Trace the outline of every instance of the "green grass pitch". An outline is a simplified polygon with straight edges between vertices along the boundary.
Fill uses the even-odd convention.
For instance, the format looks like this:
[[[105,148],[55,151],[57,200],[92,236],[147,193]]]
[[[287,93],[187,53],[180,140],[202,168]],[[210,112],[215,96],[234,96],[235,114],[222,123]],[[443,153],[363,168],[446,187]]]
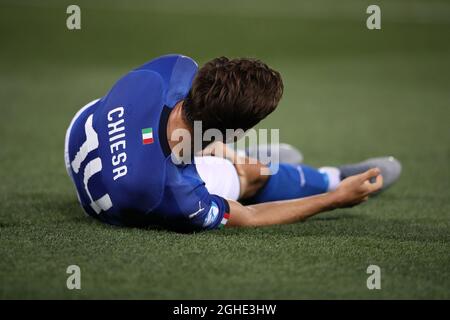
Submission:
[[[213,1],[130,2],[108,1],[77,1],[82,10],[82,30],[67,31],[66,22],[68,1],[10,1],[0,1],[0,298],[109,298],[168,299],[273,298],[277,299],[330,298],[450,298],[450,6],[446,1],[378,1],[382,11],[382,30],[370,31],[365,27],[366,9],[372,1],[228,1],[226,6]],[[125,229],[103,225],[83,215],[64,167],[63,148],[65,130],[76,111],[90,100],[103,95],[120,75],[156,56],[172,52],[184,53],[202,62],[219,55],[259,57],[281,72],[285,83],[285,94],[278,110],[259,126],[266,128],[281,128],[281,140],[299,147],[304,154],[306,163],[317,166],[340,164],[379,155],[394,155],[402,161],[404,170],[400,182],[386,193],[358,207],[320,215],[305,223],[256,229],[234,229],[187,235],[155,230]],[[72,264],[81,266],[82,290],[66,289],[66,267]],[[381,267],[381,290],[368,290],[366,269],[371,263]]]

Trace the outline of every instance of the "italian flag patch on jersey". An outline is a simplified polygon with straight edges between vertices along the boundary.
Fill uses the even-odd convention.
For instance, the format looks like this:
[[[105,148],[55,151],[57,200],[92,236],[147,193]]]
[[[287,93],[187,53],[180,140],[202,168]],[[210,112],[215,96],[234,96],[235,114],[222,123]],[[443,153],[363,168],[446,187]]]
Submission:
[[[228,221],[230,215],[229,213],[225,213],[223,217],[219,226],[217,227],[220,229],[224,228],[224,227]]]
[[[146,128],[142,129],[142,140],[143,144],[149,144],[153,143],[154,139],[153,138],[153,133],[152,128]]]

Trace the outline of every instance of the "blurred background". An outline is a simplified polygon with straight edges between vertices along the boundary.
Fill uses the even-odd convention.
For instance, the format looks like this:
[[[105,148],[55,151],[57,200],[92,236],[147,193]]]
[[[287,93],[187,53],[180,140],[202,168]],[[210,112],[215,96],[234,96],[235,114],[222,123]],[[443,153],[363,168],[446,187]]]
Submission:
[[[365,283],[364,264],[375,257],[401,273],[391,278],[391,290],[376,297],[449,297],[449,257],[450,171],[450,1],[407,0],[371,1],[362,0],[278,1],[262,0],[72,1],[43,1],[0,0],[0,177],[1,297],[70,297],[62,285],[65,275],[59,268],[75,256],[93,269],[96,263],[110,263],[107,256],[116,256],[116,279],[122,279],[127,287],[104,287],[96,277],[98,290],[84,291],[80,297],[294,298],[371,297],[366,289],[347,285],[358,269],[363,274],[357,278]],[[259,58],[282,73],[286,91],[278,110],[258,126],[266,128],[280,128],[280,139],[301,149],[306,163],[319,166],[346,163],[380,155],[394,155],[404,163],[404,174],[398,185],[380,201],[362,209],[369,221],[348,218],[340,221],[319,221],[315,224],[274,228],[268,234],[286,250],[292,260],[280,260],[280,248],[268,249],[265,255],[275,260],[263,261],[256,250],[268,240],[256,231],[227,234],[232,238],[245,239],[250,249],[244,257],[238,253],[232,256],[250,264],[235,264],[235,273],[223,291],[213,289],[217,277],[207,276],[204,284],[194,285],[180,276],[176,265],[150,289],[136,287],[150,273],[166,268],[171,260],[145,251],[148,260],[136,260],[127,245],[102,253],[102,248],[92,244],[98,239],[115,243],[111,229],[85,222],[64,168],[63,147],[65,130],[76,111],[91,100],[104,95],[120,76],[154,57],[169,53],[182,53],[202,63],[217,56]],[[177,235],[116,231],[121,243],[150,243],[162,252],[175,244],[207,264],[209,260],[197,252],[207,252],[218,259],[221,246],[210,236],[200,236],[216,245],[206,249],[193,238],[185,248]],[[68,30],[66,9],[71,3],[81,7],[81,30]],[[381,30],[368,30],[366,9],[372,3],[381,7]],[[263,262],[269,272],[280,280],[265,277],[265,272],[251,278],[243,271]],[[139,266],[146,263],[153,265],[156,258],[161,263],[149,271]],[[299,268],[303,264],[316,266],[317,272]],[[130,268],[134,271],[134,281],[127,278]],[[188,274],[197,279],[194,271],[185,266]],[[348,258],[337,265],[336,256]],[[284,278],[287,271],[297,276]],[[281,270],[276,261],[285,261]],[[327,252],[331,241],[336,247]],[[43,281],[50,287],[43,290]]]

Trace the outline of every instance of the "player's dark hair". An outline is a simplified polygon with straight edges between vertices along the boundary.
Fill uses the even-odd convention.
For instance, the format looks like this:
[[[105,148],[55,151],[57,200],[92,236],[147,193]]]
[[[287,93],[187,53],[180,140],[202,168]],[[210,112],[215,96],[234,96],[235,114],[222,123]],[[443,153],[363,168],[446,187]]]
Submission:
[[[246,130],[254,126],[276,109],[283,92],[283,84],[280,74],[276,71],[270,68],[260,60],[243,58],[229,60],[225,56],[208,61],[198,72],[193,82],[192,88],[183,105],[184,115],[188,122],[201,121],[204,130],[212,128],[218,129],[223,133],[228,129],[241,129]]]

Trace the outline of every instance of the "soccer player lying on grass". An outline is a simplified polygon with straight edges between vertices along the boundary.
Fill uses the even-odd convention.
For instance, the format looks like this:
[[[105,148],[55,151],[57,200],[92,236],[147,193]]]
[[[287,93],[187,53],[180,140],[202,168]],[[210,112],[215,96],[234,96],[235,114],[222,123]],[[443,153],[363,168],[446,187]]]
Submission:
[[[192,231],[216,229],[224,226],[239,227],[250,227],[290,223],[301,221],[318,213],[341,207],[353,206],[367,200],[370,195],[388,187],[399,177],[401,167],[398,161],[391,157],[369,159],[357,164],[316,169],[296,162],[296,151],[285,147],[278,151],[281,158],[277,171],[267,175],[271,168],[257,161],[250,161],[245,155],[228,150],[225,158],[214,157],[219,151],[227,150],[226,145],[216,141],[213,145],[189,143],[190,150],[195,154],[202,150],[210,156],[187,158],[194,161],[173,161],[186,158],[186,149],[177,150],[181,132],[194,133],[195,122],[200,120],[204,130],[215,129],[225,136],[227,129],[248,130],[275,110],[282,95],[283,86],[280,74],[259,60],[218,58],[206,63],[200,70],[192,59],[179,55],[168,55],[153,60],[123,76],[104,97],[88,104],[76,114],[66,133],[65,160],[68,173],[75,185],[80,203],[87,214],[104,222],[116,225],[144,227],[154,225],[177,231]]]

